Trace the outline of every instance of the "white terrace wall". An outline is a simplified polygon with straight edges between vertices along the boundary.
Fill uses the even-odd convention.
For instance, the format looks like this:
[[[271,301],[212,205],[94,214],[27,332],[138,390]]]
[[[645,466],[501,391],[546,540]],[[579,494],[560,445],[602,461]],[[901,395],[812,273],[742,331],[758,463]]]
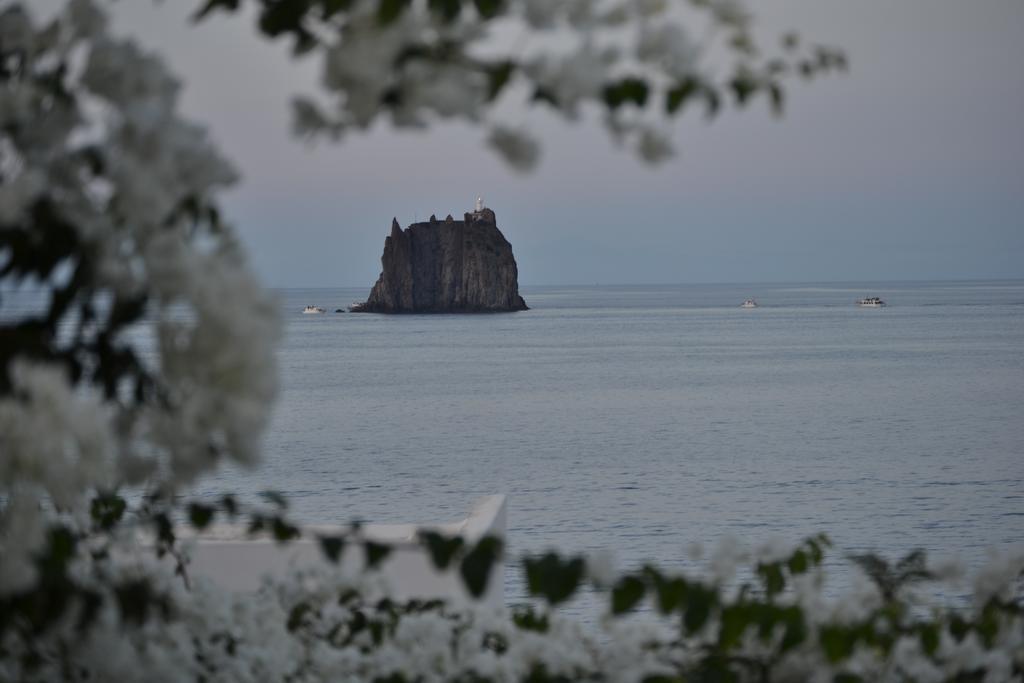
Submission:
[[[393,589],[396,598],[442,598],[459,602],[469,598],[456,569],[440,572],[435,569],[429,556],[416,540],[419,530],[435,530],[449,536],[461,535],[469,545],[488,535],[506,537],[506,496],[492,495],[480,500],[464,520],[447,524],[364,525],[362,535],[366,539],[391,545],[393,550],[380,566],[380,571]],[[222,526],[213,529],[198,539],[191,554],[189,575],[207,577],[229,590],[255,591],[265,576],[279,574],[293,568],[307,567],[326,561],[316,536],[345,534],[348,530],[344,527],[315,526],[303,528],[303,538],[284,544],[268,539],[246,539],[242,528]],[[505,569],[499,561],[492,571],[483,601],[490,604],[502,604]],[[356,573],[364,568],[364,552],[350,548],[343,554],[342,571]]]

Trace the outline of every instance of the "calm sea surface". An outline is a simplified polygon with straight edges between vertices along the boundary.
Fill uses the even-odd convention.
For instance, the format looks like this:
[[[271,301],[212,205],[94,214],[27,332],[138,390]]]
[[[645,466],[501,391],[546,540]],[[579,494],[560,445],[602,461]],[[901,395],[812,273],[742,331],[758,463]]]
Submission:
[[[709,546],[729,534],[755,543],[772,536],[794,541],[825,530],[839,547],[832,560],[845,573],[844,552],[874,549],[893,556],[915,547],[979,562],[985,549],[1024,542],[1024,282],[970,282],[523,288],[531,311],[492,315],[381,315],[332,312],[366,296],[369,288],[280,291],[286,327],[280,358],[282,390],[266,441],[265,466],[254,472],[225,471],[204,481],[204,492],[280,490],[289,496],[296,517],[303,522],[442,522],[462,519],[480,495],[508,494],[510,556],[553,547],[572,552],[614,547],[622,566],[653,560],[665,565],[684,564],[692,542]],[[17,317],[35,307],[32,297],[3,298],[2,317]],[[506,598],[517,601],[524,593],[515,563],[506,575]],[[890,304],[882,309],[858,309],[856,298],[878,295]],[[328,308],[327,315],[302,315],[307,303]],[[761,307],[745,311],[738,303],[756,297]]]
[[[226,473],[208,482],[209,491],[279,489],[288,495],[299,518],[311,522],[455,521],[482,495],[505,492],[509,498],[509,540],[514,554],[553,547],[575,552],[614,546],[622,564],[682,562],[692,541],[708,546],[727,534],[755,542],[771,535],[794,540],[826,530],[842,551],[872,549],[894,554],[915,547],[978,558],[980,550],[1024,541],[1024,282],[960,282],[523,288],[531,311],[496,315],[381,315],[332,312],[366,296],[368,289],[283,290],[286,332],[280,356],[283,389],[266,443],[266,465],[255,474]],[[885,309],[858,309],[855,298],[878,295],[890,303]],[[515,600],[522,592],[516,571],[509,572],[506,597]],[[302,315],[306,303],[328,308],[326,316]],[[737,305],[752,296],[761,307],[746,311]]]

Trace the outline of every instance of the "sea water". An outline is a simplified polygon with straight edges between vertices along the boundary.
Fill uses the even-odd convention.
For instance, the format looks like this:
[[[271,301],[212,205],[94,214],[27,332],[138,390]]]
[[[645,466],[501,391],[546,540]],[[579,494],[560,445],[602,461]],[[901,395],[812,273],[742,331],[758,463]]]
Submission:
[[[531,311],[488,315],[396,315],[333,313],[368,295],[368,289],[291,289],[278,292],[285,329],[278,356],[282,389],[266,436],[264,464],[253,472],[226,469],[203,480],[198,496],[279,490],[290,499],[292,515],[301,523],[444,522],[462,519],[481,495],[507,494],[509,559],[505,595],[512,602],[524,594],[515,558],[552,547],[570,553],[613,548],[623,568],[651,560],[668,567],[686,565],[694,542],[709,547],[728,535],[756,544],[772,537],[791,542],[824,531],[834,540],[833,574],[848,571],[845,553],[873,550],[893,558],[919,546],[938,556],[961,555],[969,564],[983,561],[986,549],[1024,543],[1024,281],[979,282],[549,287],[523,287]],[[21,291],[3,293],[0,318],[11,321],[38,310],[43,298]],[[880,295],[888,306],[860,309],[855,300]],[[303,315],[306,304],[324,307],[325,315]],[[755,309],[739,308],[747,297],[759,301]]]
[[[873,550],[894,557],[918,546],[941,556],[983,557],[983,550],[1024,542],[1024,282],[905,283],[545,287],[522,288],[531,311],[486,315],[387,315],[332,312],[366,296],[368,289],[292,289],[279,292],[286,329],[279,355],[282,389],[267,438],[265,464],[256,473],[225,472],[205,482],[206,492],[278,490],[289,496],[295,516],[305,522],[446,522],[463,518],[476,498],[497,492],[508,495],[510,556],[552,548],[573,552],[613,548],[623,567],[650,560],[668,566],[685,562],[693,542],[709,546],[729,534],[756,544],[771,536],[790,541],[826,531],[837,546],[832,562],[843,563],[843,553]],[[524,590],[512,564],[505,595],[514,602]],[[859,308],[855,299],[880,295],[888,304],[884,309]],[[302,315],[307,303],[326,308],[325,315]],[[746,298],[756,298],[758,309],[739,308]]]

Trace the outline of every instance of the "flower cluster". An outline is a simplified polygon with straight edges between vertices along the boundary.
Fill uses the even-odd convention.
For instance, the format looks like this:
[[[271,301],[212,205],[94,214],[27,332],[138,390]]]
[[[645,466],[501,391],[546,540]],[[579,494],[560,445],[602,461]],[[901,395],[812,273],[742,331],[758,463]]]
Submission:
[[[15,320],[4,316],[0,357],[0,594],[21,589],[35,577],[34,558],[45,544],[47,523],[57,519],[76,524],[87,518],[95,495],[131,485],[167,496],[227,459],[253,464],[276,390],[275,346],[279,335],[276,302],[257,283],[229,226],[222,224],[213,203],[217,192],[237,179],[232,167],[214,150],[202,129],[180,118],[175,111],[179,85],[156,57],[107,33],[105,15],[89,0],[73,0],[50,24],[38,28],[27,10],[17,4],[0,11],[0,275],[6,287],[42,291],[42,304]]]
[[[460,0],[400,1],[357,0],[350,3],[309,0],[302,3],[263,3],[259,25],[269,37],[292,36],[298,52],[315,51],[322,57],[322,82],[326,101],[304,96],[294,101],[294,129],[302,136],[324,135],[337,139],[350,129],[364,130],[384,114],[398,127],[421,127],[439,119],[457,118],[487,128],[489,144],[516,170],[530,170],[539,158],[539,144],[519,127],[501,119],[505,102],[542,103],[572,121],[587,107],[604,113],[604,124],[614,140],[628,142],[645,162],[659,163],[672,155],[669,121],[694,100],[712,117],[728,99],[743,107],[756,93],[766,93],[774,111],[781,111],[783,78],[844,68],[846,62],[839,52],[818,45],[803,49],[794,35],[786,38],[783,49],[772,56],[754,43],[750,14],[741,0],[692,0],[688,5],[657,0]],[[708,63],[707,54],[715,52],[735,56],[735,68],[723,71]],[[240,0],[208,0],[200,16],[218,9],[237,11]]]
[[[513,608],[419,600],[398,602],[388,599],[389,587],[377,573],[347,574],[328,562],[267,580],[256,594],[233,593],[196,578],[187,590],[165,565],[139,556],[117,563],[80,560],[73,573],[98,594],[113,586],[118,599],[100,602],[83,632],[81,609],[70,611],[28,643],[0,630],[0,680],[31,680],[414,681],[728,680],[737,681],[1012,681],[1024,677],[1024,616],[1021,603],[1002,599],[952,608],[924,601],[905,584],[888,597],[881,584],[866,583],[846,595],[826,597],[822,560],[827,541],[820,536],[788,549],[784,557],[741,548],[757,579],[740,585],[722,581],[724,557],[738,557],[735,541],[713,555],[702,572],[673,574],[650,567],[611,576],[607,558],[526,558],[527,571],[543,566],[529,585],[538,602]],[[977,573],[979,596],[1009,595],[1024,565],[1024,558],[1008,556]],[[582,589],[607,598],[608,612],[593,624],[564,615],[558,606]],[[126,602],[138,576],[147,576],[148,613]]]

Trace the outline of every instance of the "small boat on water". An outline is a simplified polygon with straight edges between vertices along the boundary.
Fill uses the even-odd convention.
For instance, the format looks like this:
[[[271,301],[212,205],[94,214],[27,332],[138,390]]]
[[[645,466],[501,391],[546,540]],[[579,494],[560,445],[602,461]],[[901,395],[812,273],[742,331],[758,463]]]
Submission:
[[[302,314],[323,314],[326,312],[325,309],[312,305],[308,305],[303,309]]]
[[[752,308],[756,308],[758,305],[755,300],[751,299],[747,299],[741,304],[741,308],[745,308],[749,309]]]
[[[868,297],[857,300],[857,305],[861,307],[884,307],[886,304],[881,298],[877,297]]]

